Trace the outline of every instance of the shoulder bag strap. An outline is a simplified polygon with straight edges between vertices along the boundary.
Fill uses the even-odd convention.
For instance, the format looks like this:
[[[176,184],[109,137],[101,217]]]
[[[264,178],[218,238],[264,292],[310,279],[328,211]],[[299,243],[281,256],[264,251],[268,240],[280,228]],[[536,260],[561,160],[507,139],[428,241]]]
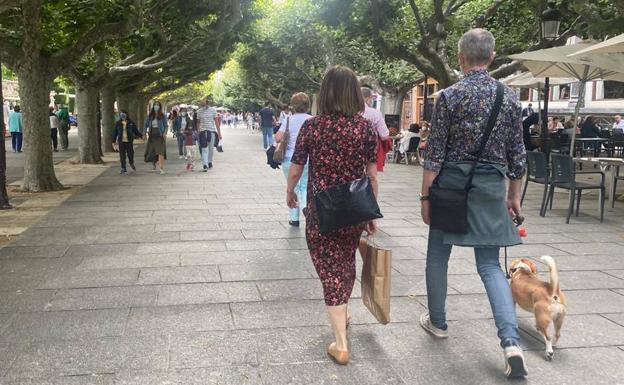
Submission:
[[[468,190],[471,186],[477,164],[483,152],[491,134],[493,130],[497,120],[501,109],[504,96],[504,88],[503,84],[497,81],[496,97],[494,105],[489,117],[485,131],[481,141],[479,151],[477,152],[475,161],[473,163],[469,176],[469,178],[465,186],[465,189]]]

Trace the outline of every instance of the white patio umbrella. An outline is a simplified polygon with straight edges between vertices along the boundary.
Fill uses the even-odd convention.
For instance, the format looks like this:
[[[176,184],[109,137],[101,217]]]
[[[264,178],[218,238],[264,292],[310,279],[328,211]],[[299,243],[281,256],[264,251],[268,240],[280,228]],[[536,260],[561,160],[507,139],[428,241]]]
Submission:
[[[588,81],[599,79],[620,81],[624,82],[624,54],[596,54],[589,56],[581,56],[573,57],[572,55],[595,44],[594,42],[581,42],[581,43],[523,53],[509,56],[512,59],[520,61],[535,77],[571,77],[580,82],[579,98],[575,108],[574,128],[570,150],[570,155],[574,154],[574,145],[576,138],[576,128],[581,105],[585,97],[585,86]]]
[[[570,56],[573,56],[602,53],[600,54],[609,53],[624,53],[624,34],[622,34],[617,36],[596,44],[575,53]]]
[[[539,91],[545,88],[545,77],[539,78],[534,77],[530,72],[520,72],[522,73],[515,74],[501,80],[502,83],[515,88],[529,88],[538,90],[538,112],[542,110],[540,95]],[[568,84],[577,82],[577,80],[572,78],[555,77],[549,79],[550,86]],[[540,124],[542,119],[542,115],[540,112]]]

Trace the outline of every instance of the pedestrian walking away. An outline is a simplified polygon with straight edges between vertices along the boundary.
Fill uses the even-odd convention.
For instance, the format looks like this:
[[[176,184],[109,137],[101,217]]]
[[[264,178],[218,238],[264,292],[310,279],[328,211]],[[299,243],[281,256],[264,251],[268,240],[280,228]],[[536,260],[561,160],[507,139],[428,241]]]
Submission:
[[[12,140],[12,148],[13,152],[22,153],[23,133],[23,120],[20,106],[16,105],[13,110],[9,113],[8,120],[8,124],[9,130]]]
[[[295,93],[291,99],[290,104],[295,114],[285,116],[279,130],[276,135],[276,141],[280,143],[285,141],[286,147],[282,164],[282,169],[287,181],[291,165],[291,159],[294,153],[295,144],[301,127],[307,119],[312,118],[308,113],[310,106],[310,100],[306,93]],[[300,207],[292,208],[289,209],[289,223],[291,226],[298,227],[300,223],[300,208],[306,207],[307,200],[308,166],[307,162],[298,183],[294,186],[294,190],[297,196]]]
[[[52,145],[54,152],[58,152],[58,130],[60,123],[58,116],[56,115],[54,111],[54,107],[50,107],[49,110],[49,115],[51,135]]]
[[[162,111],[162,106],[160,102],[155,101],[150,112],[144,123],[144,132],[148,134],[148,139],[145,151],[144,160],[148,163],[152,163],[152,171],[157,171],[157,163],[158,165],[158,171],[161,175],[165,173],[164,169],[166,157],[166,144],[165,140],[167,128],[167,120]]]
[[[187,115],[186,108],[184,108],[179,111],[185,110],[185,115],[183,120],[181,114],[179,116],[177,111],[173,110],[171,114],[172,118],[172,129],[173,135],[177,142],[178,154],[179,159],[184,159],[185,143],[185,139],[183,131],[186,126],[186,125],[190,123],[190,119]],[[181,126],[183,121],[185,125],[184,128]]]
[[[527,373],[521,348],[515,306],[510,288],[499,262],[500,247],[512,246],[522,243],[511,217],[520,216],[520,195],[526,155],[523,140],[521,105],[515,92],[490,77],[486,69],[494,59],[495,40],[491,33],[482,29],[472,29],[460,38],[458,55],[460,66],[465,76],[461,81],[443,90],[435,105],[425,157],[421,200],[422,218],[427,225],[441,217],[430,212],[429,190],[433,183],[439,188],[463,190],[468,184],[468,233],[461,234],[430,227],[426,260],[426,281],[429,313],[421,315],[420,324],[428,332],[437,338],[447,338],[449,330],[446,320],[447,272],[452,245],[473,247],[478,271],[487,292],[505,361],[505,374],[509,377],[524,377]],[[480,151],[482,138],[487,137],[486,128],[490,116],[497,117],[493,122],[491,134]],[[500,98],[499,111],[494,109],[496,98]],[[472,184],[469,176],[471,168],[475,166]],[[505,176],[510,180],[507,194]]]
[[[312,191],[320,191],[368,176],[375,195],[377,195],[377,181],[376,154],[377,134],[367,120],[360,115],[364,108],[364,102],[357,79],[353,71],[345,67],[337,66],[330,69],[324,77],[319,93],[319,115],[306,121],[299,132],[291,162],[287,186],[287,203],[290,208],[296,208],[300,205],[295,188],[303,175],[306,163],[311,163],[307,191],[306,240],[313,263],[323,286],[325,302],[336,340],[327,347],[327,353],[338,364],[348,364],[349,356],[346,328],[349,319],[347,305],[351,295],[356,276],[355,265],[355,252],[365,228],[371,233],[375,231],[375,223],[372,221],[352,226],[347,226],[326,234],[320,234],[319,222],[315,207],[312,203]]]
[[[65,151],[68,149],[69,144],[69,140],[68,133],[70,129],[69,119],[69,115],[67,107],[61,107],[58,112],[57,115],[59,119],[59,134],[61,145],[61,149]]]
[[[217,138],[222,139],[221,130],[221,122],[217,115],[217,109],[211,106],[211,101],[210,97],[205,97],[202,106],[197,112],[197,126],[199,129],[199,143],[203,166],[203,172],[206,172],[213,167],[213,161],[215,149],[215,145]]]
[[[273,143],[273,126],[275,125],[276,121],[273,110],[269,107],[270,103],[267,101],[264,107],[259,111],[260,121],[260,125],[262,132],[263,141],[263,145],[265,152]]]
[[[194,126],[187,114],[186,108],[182,108],[180,115],[181,120],[180,124],[181,130],[181,134],[184,139],[185,151],[186,155],[186,171],[194,171],[194,166],[196,155],[197,132],[194,128]]]
[[[135,137],[143,138],[143,135],[139,131],[135,123],[130,118],[126,110],[122,110],[119,115],[119,119],[115,124],[113,132],[112,141],[119,153],[120,158],[121,174],[125,174],[127,172],[126,163],[126,156],[132,170],[136,171],[136,168],[134,164],[134,151],[133,142]]]

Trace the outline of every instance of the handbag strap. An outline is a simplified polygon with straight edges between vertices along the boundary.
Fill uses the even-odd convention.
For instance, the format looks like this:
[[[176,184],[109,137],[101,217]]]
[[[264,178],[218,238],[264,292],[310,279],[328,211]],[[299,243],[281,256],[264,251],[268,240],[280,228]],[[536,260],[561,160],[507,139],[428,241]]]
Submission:
[[[479,150],[476,155],[476,158],[473,163],[469,174],[469,178],[465,186],[465,189],[468,190],[471,186],[477,164],[481,156],[490,137],[495,125],[499,115],[502,106],[504,95],[504,88],[503,83],[497,82],[496,97],[493,108],[489,116],[486,128],[483,135],[480,145]]]

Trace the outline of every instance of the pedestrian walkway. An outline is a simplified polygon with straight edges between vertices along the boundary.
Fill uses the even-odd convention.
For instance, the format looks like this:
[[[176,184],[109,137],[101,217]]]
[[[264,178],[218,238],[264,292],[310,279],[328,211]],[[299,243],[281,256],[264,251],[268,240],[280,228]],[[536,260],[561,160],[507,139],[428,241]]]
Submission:
[[[184,171],[184,161],[177,159],[174,140],[168,139],[168,159],[165,176],[152,173],[137,150],[137,172],[119,176],[118,166],[109,169],[0,251],[0,384],[108,385],[113,384],[268,384],[505,384],[503,361],[486,295],[475,268],[471,250],[455,248],[450,265],[448,310],[450,339],[435,341],[418,326],[418,318],[426,309],[424,275],[427,228],[420,221],[418,195],[422,172],[418,166],[390,165],[380,177],[380,205],[385,216],[375,242],[393,249],[392,324],[379,326],[360,303],[358,281],[351,304],[353,322],[349,332],[353,359],[347,367],[338,367],[327,358],[323,350],[332,337],[322,299],[322,291],[306,249],[303,229],[288,228],[284,176],[266,165],[261,136],[233,128],[224,130],[226,152],[215,155],[214,169],[206,173]],[[537,214],[539,187],[530,188],[526,208],[527,243],[509,250],[511,256],[534,257],[550,253],[562,269],[561,283],[570,305],[560,345],[552,362],[544,361],[542,339],[535,334],[532,316],[518,309],[529,372],[528,384],[624,384],[624,209],[621,203],[607,212],[604,225],[598,222],[595,199],[584,199],[581,216],[565,226],[563,194],[555,199],[555,209],[542,219]]]

